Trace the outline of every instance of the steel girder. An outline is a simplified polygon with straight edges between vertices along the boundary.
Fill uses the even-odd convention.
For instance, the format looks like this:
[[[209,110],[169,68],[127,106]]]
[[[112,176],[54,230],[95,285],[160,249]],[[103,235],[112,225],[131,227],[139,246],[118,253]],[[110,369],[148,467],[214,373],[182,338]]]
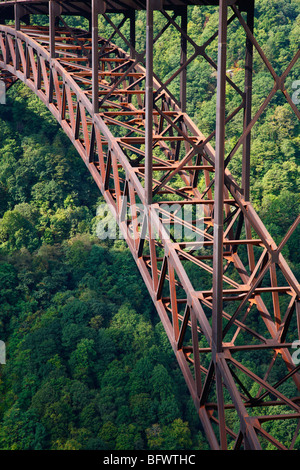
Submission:
[[[93,177],[110,208],[131,251],[161,320],[186,382],[210,445],[212,449],[260,449],[269,441],[275,448],[287,449],[286,443],[279,442],[269,431],[269,422],[287,420],[293,424],[290,447],[294,445],[299,429],[300,407],[298,366],[293,361],[291,348],[300,335],[299,284],[282,254],[282,249],[298,225],[299,216],[280,244],[276,245],[249,201],[250,131],[275,93],[281,89],[299,118],[299,112],[285,89],[285,79],[299,56],[298,52],[282,76],[277,75],[253,36],[253,2],[246,21],[235,2],[219,1],[219,30],[203,45],[197,46],[187,34],[185,8],[180,10],[180,24],[165,10],[161,2],[147,2],[147,40],[145,53],[135,51],[133,11],[123,17],[131,22],[131,39],[126,38],[108,15],[103,2],[93,0],[89,6],[91,31],[73,30],[66,24],[59,2],[49,1],[49,28],[21,24],[19,19],[27,17],[26,2],[6,2],[14,5],[15,26],[0,25],[0,66],[3,79],[10,85],[13,77],[21,80],[43,101],[74,145]],[[216,130],[206,138],[186,113],[186,67],[199,54],[217,70],[217,95]],[[226,37],[228,24],[238,20],[247,34],[246,89],[242,92],[226,74]],[[154,73],[152,67],[152,52],[156,41],[171,24],[181,34],[181,61],[179,69],[164,83]],[[251,72],[253,46],[257,49],[274,79],[274,88],[256,113],[251,117]],[[225,160],[225,126],[240,110],[244,110],[244,130],[239,140]],[[243,179],[240,187],[226,166],[243,144]],[[227,118],[225,112],[225,86],[226,82],[241,96],[241,104]],[[99,38],[96,18],[100,12],[114,30],[110,39]],[[153,7],[159,8],[167,24],[157,36],[153,37]],[[219,36],[218,65],[207,55],[206,47]],[[169,82],[180,76],[180,99],[176,99],[168,90]],[[265,360],[259,375],[249,358],[250,353]],[[130,50],[129,54],[110,41],[118,33]],[[195,218],[187,221],[180,210],[193,206]],[[282,363],[287,371],[274,381],[273,370],[282,370]],[[194,53],[187,59],[187,43],[194,48]],[[232,4],[233,15],[228,19],[228,4]],[[176,211],[167,209],[175,203]],[[0,3],[0,17],[4,7]],[[211,144],[215,137],[215,150]]]

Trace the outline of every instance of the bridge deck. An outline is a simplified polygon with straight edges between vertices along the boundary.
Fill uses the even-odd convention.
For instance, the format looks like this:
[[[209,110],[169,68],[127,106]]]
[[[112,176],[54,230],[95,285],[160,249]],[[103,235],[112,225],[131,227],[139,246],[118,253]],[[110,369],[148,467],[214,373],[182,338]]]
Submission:
[[[278,247],[229,171],[225,167],[222,206],[224,217],[221,245],[223,308],[218,312],[221,320],[221,351],[215,352],[212,315],[214,298],[213,265],[215,240],[216,174],[216,153],[211,144],[214,134],[206,138],[193,122],[168,93],[167,88],[155,77],[151,77],[154,93],[152,121],[153,177],[151,181],[152,205],[145,203],[146,162],[145,151],[147,127],[146,116],[146,70],[141,60],[125,52],[110,41],[96,36],[97,67],[92,68],[91,51],[94,44],[89,32],[68,28],[59,16],[62,26],[56,26],[51,39],[51,28],[31,25],[8,26],[0,25],[0,67],[9,87],[14,76],[20,79],[44,102],[73,143],[110,206],[131,251],[157,310],[182,371],[212,448],[226,447],[226,439],[239,449],[243,440],[245,448],[259,448],[258,434],[280,449],[285,448],[263,428],[264,421],[271,419],[276,404],[276,419],[290,419],[297,423],[300,413],[298,391],[300,387],[299,366],[295,367],[291,358],[291,340],[299,323],[299,284],[280,251],[298,222],[299,218]],[[241,357],[244,351],[254,350],[264,355],[268,348],[272,357],[262,376],[258,377],[251,369],[252,364],[244,365]],[[269,378],[276,359],[282,361],[288,370],[274,385]],[[193,219],[185,219],[180,211],[190,206],[201,211],[193,213]],[[14,2],[0,3],[0,18],[4,18]],[[287,396],[278,389],[287,380],[293,392]],[[48,2],[25,2],[29,9],[44,6],[48,7]],[[93,76],[96,80],[98,112],[94,109]],[[247,386],[249,382],[257,384],[258,394],[251,396]],[[66,8],[78,8],[84,2],[62,2]],[[226,413],[235,410],[235,418],[226,424]],[[236,432],[230,428],[233,421],[240,421],[240,429]],[[222,434],[222,444],[214,428],[216,422]],[[139,203],[145,210],[142,218],[138,215]],[[172,25],[174,20],[165,13],[165,17]],[[264,416],[259,416],[259,407],[263,407]],[[167,210],[170,204],[175,204],[175,210]],[[259,318],[259,328],[254,329]],[[266,418],[268,408],[271,415]]]

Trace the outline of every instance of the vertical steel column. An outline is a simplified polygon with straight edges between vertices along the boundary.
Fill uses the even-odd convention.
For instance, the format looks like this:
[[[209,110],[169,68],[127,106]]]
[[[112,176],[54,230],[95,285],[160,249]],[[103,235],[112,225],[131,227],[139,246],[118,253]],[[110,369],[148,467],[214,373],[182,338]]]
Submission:
[[[22,7],[20,5],[16,4],[14,6],[15,25],[15,29],[16,31],[20,30],[20,22],[21,14],[25,12],[24,11]],[[20,64],[20,57],[18,45],[16,43],[16,49],[15,47],[16,55],[16,68],[18,71]]]
[[[214,225],[213,269],[213,301],[212,324],[212,348],[214,354],[222,351],[222,315],[223,303],[222,299],[223,295],[223,204],[224,178],[225,130],[225,110],[226,88],[226,77],[227,21],[227,0],[219,0],[219,20],[218,53],[217,88],[216,127],[216,145],[215,164]]]
[[[224,215],[223,211],[224,191],[224,166],[225,144],[225,111],[226,89],[226,67],[227,45],[227,0],[219,0],[219,7],[218,57],[217,84],[216,130],[215,176],[214,207],[214,235],[213,258],[213,299],[212,322],[212,356],[215,366],[216,390],[217,397],[220,440],[221,449],[227,449],[227,445],[224,404],[222,374],[219,368],[219,357],[222,352],[222,322],[223,300],[223,223]]]
[[[21,9],[20,5],[16,4],[14,6],[15,25],[15,29],[18,30],[20,30],[20,25]]]
[[[186,93],[187,73],[187,69],[188,68],[184,67],[180,74],[180,104],[182,112],[186,112]],[[187,40],[185,35],[181,34],[181,50],[180,67],[186,62],[187,58]],[[187,34],[187,6],[182,8],[181,17],[181,28],[184,33]]]
[[[131,58],[135,58],[136,37],[136,33],[135,16],[135,9],[131,9],[129,13],[130,25],[130,46],[131,46],[130,50],[130,54]]]
[[[152,202],[152,170],[153,164],[152,159],[153,137],[153,0],[147,0],[146,23],[146,85],[145,108],[145,204],[149,206]]]
[[[98,39],[98,15],[105,13],[106,9],[106,5],[104,1],[100,0],[92,0],[91,11],[91,18],[92,40],[92,93],[93,113],[99,113],[99,62]]]
[[[50,56],[51,58],[55,58],[55,18],[56,14],[55,13],[55,1],[51,0],[49,2],[49,40]]]
[[[253,44],[247,36],[246,43],[245,72],[245,98],[244,121],[244,131],[247,127],[251,120],[252,94],[252,84],[253,62]],[[250,161],[251,139],[251,132],[249,132],[245,139],[243,146],[242,175],[242,188],[244,191],[244,197],[246,201],[249,201],[250,195]],[[247,24],[251,32],[253,33],[254,25],[254,6],[255,0],[249,0],[247,14]]]
[[[55,47],[55,34],[56,18],[61,14],[62,10],[62,6],[53,0],[49,0],[49,42],[50,58],[54,60],[56,56]],[[49,94],[48,98],[50,103],[52,103],[54,87],[53,80],[52,68],[50,66],[49,89]],[[27,58],[29,65],[29,55]],[[28,71],[29,74],[29,67],[27,67]],[[28,49],[27,52],[28,55]]]

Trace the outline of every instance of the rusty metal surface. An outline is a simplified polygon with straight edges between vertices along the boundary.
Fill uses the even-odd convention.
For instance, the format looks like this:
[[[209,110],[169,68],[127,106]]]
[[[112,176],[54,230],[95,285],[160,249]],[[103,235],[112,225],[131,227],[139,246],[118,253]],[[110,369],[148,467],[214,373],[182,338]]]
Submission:
[[[300,407],[300,366],[293,363],[291,355],[292,340],[299,339],[299,284],[282,254],[282,249],[300,221],[299,216],[278,247],[248,200],[247,193],[236,182],[226,166],[237,150],[245,142],[252,128],[266,105],[277,91],[282,91],[299,118],[299,110],[293,106],[284,86],[287,71],[279,78],[261,50],[261,55],[274,79],[274,88],[252,119],[248,108],[242,135],[234,148],[226,158],[224,152],[224,126],[237,113],[250,107],[249,97],[235,87],[242,104],[225,120],[225,83],[234,87],[224,68],[226,53],[226,29],[231,19],[227,19],[228,2],[220,0],[220,29],[219,64],[214,64],[204,49],[195,48],[194,58],[200,53],[218,70],[218,88],[217,129],[211,136],[205,137],[184,111],[184,102],[180,103],[168,92],[168,83],[163,83],[148,69],[128,38],[131,55],[107,40],[85,31],[73,30],[65,25],[58,9],[47,28],[20,24],[20,11],[16,10],[16,27],[0,25],[0,67],[3,74],[20,79],[44,102],[75,146],[110,207],[136,262],[162,322],[185,379],[210,445],[212,449],[260,449],[263,442],[269,442],[277,449],[287,448],[267,431],[265,424],[273,420],[289,420],[294,426],[290,446],[294,445],[299,429]],[[201,226],[186,221],[177,213],[168,212],[165,205],[175,203],[181,208],[201,208]],[[233,16],[245,30],[248,38],[248,55],[252,46],[258,48],[251,28],[251,11],[248,24],[241,15],[238,6],[232,5]],[[260,376],[253,372],[251,361],[243,362],[243,353],[265,354],[267,364]],[[195,238],[191,241],[168,230],[169,225],[189,229]],[[164,9],[163,16],[192,44],[182,21],[180,26]],[[146,50],[151,52],[151,4],[149,0],[147,26],[149,30]],[[181,76],[181,102],[185,98],[183,62],[175,74]],[[282,365],[286,371],[275,382],[272,377],[274,369],[282,371]],[[249,167],[245,161],[243,185],[247,186]],[[140,203],[144,209],[143,217],[138,217],[137,207]],[[200,176],[205,182],[205,189],[197,187]],[[246,143],[243,159],[249,158],[249,149]],[[61,20],[59,27],[54,22],[55,15]],[[298,51],[289,68],[300,57]],[[216,136],[216,151],[211,145]],[[285,391],[284,384],[288,384],[289,394]],[[153,106],[146,108],[150,98]],[[99,68],[95,74],[95,60]]]
[[[2,20],[5,19],[14,19],[14,6],[16,3],[22,6],[29,14],[48,14],[48,6],[49,0],[0,0],[3,7],[1,15]],[[107,12],[113,13],[122,12],[127,12],[131,10],[145,10],[146,8],[147,0],[106,0],[105,3]],[[57,2],[62,8],[62,14],[69,15],[81,15],[88,18],[91,13],[91,1],[61,0],[57,0]],[[189,5],[218,5],[219,1],[217,0],[155,0],[156,4],[156,8],[161,8],[171,10],[177,10],[185,7]],[[227,2],[230,4],[236,3],[243,12],[247,7],[247,0],[231,0]]]

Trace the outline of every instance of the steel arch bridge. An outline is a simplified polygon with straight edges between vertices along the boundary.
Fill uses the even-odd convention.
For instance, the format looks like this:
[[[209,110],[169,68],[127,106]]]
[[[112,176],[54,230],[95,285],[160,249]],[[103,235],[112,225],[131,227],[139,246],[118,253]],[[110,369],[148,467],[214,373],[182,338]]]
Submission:
[[[300,113],[287,90],[286,79],[299,58],[299,49],[283,74],[278,75],[254,36],[254,0],[128,0],[50,1],[36,0],[0,1],[0,61],[1,77],[8,89],[18,79],[25,83],[46,105],[78,151],[109,206],[132,253],[170,341],[211,448],[216,449],[263,449],[268,442],[278,449],[292,449],[299,433],[300,403],[300,365],[293,362],[293,342],[300,339],[299,284],[282,253],[282,249],[299,224],[299,215],[280,244],[276,244],[255,211],[250,200],[250,140],[251,130],[275,94],[282,92],[299,119]],[[217,95],[215,132],[205,137],[186,113],[188,65],[197,57],[204,59],[216,70]],[[242,91],[226,72],[227,32],[232,22],[238,24],[245,34],[245,85]],[[193,5],[214,5],[219,12],[219,29],[203,44],[196,44],[187,31],[187,10]],[[158,40],[171,26],[180,39],[177,70],[165,81],[153,71],[153,50]],[[257,52],[274,80],[273,88],[255,113],[251,110],[253,55]],[[227,155],[225,151],[225,127],[239,113],[243,114],[241,136]],[[292,433],[289,444],[279,442],[269,431],[269,422],[287,420]],[[145,9],[146,44],[144,52],[136,51],[136,13]],[[242,174],[241,183],[229,172],[228,165],[239,149],[242,154]],[[225,105],[227,86],[239,96],[240,105],[228,113]],[[73,29],[68,24],[68,17],[74,15],[88,19],[88,30]],[[255,360],[242,362],[246,353],[263,357],[265,366],[260,375],[253,371]],[[99,36],[97,15],[103,15],[111,33],[107,39]],[[217,63],[209,56],[208,46],[218,41]],[[155,15],[163,15],[164,25],[158,33],[154,21]],[[43,15],[47,26],[34,25],[34,15]],[[175,79],[179,84],[177,97],[169,91],[170,85]],[[123,40],[125,51],[113,43],[115,37]],[[182,215],[187,208],[192,208],[190,220]],[[126,22],[130,33],[125,36],[121,29]]]

